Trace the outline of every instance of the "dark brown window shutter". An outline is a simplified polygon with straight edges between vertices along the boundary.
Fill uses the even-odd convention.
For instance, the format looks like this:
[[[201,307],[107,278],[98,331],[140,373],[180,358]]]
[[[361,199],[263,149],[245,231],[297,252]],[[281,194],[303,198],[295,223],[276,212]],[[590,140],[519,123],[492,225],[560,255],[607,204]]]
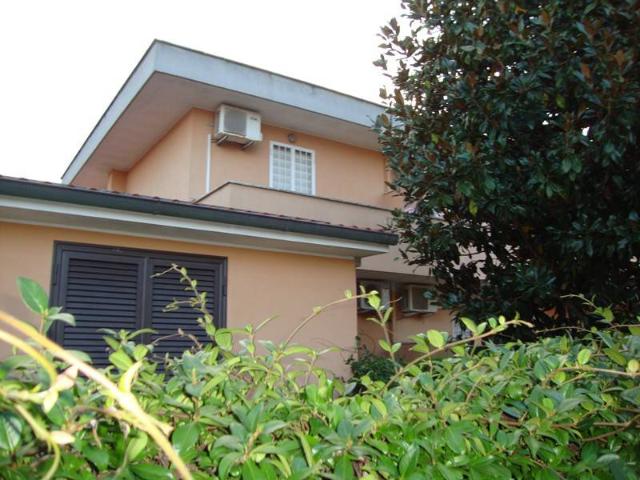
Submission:
[[[170,311],[165,311],[165,307],[174,300],[187,301],[194,296],[190,291],[185,291],[186,283],[180,283],[180,277],[178,273],[173,271],[160,276],[151,278],[150,282],[151,306],[151,328],[158,333],[152,334],[152,340],[156,342],[154,349],[154,358],[166,355],[175,356],[194,346],[194,338],[201,344],[211,343],[206,333],[197,323],[197,318],[202,315],[184,303],[178,310]],[[220,287],[221,276],[220,265],[205,262],[199,263],[182,261],[178,263],[187,269],[189,277],[197,281],[197,288],[200,293],[206,293],[206,305],[209,312],[214,318],[214,323],[220,326],[221,308],[220,302],[215,300],[221,297]],[[163,259],[152,259],[151,260],[153,274],[158,274],[168,269],[172,264]],[[184,337],[177,336],[178,329],[185,333]]]
[[[63,251],[60,256],[59,275],[58,281],[64,288],[57,288],[58,294],[55,303],[62,306],[76,317],[76,327],[57,322],[54,338],[66,348],[83,351],[91,356],[95,365],[102,366],[108,364],[108,352],[103,338],[104,334],[98,331],[102,328],[136,330],[142,325],[142,306],[140,302],[143,277],[143,258],[103,254],[92,252]]]
[[[207,307],[213,316],[216,326],[225,326],[226,262],[224,258],[61,243],[56,243],[52,284],[52,303],[62,306],[76,317],[76,327],[58,322],[51,333],[54,339],[69,349],[82,350],[91,356],[96,366],[108,365],[108,351],[100,329],[107,328],[114,330],[137,330],[143,328],[153,328],[157,333],[140,337],[136,341],[148,343],[156,340],[153,357],[158,360],[166,354],[178,355],[195,344],[191,338],[177,336],[178,330],[197,339],[203,345],[211,340],[196,322],[199,313],[185,306],[176,311],[165,311],[165,307],[174,300],[187,300],[191,295],[179,281],[179,275],[174,271],[158,277],[154,275],[166,270],[174,263],[187,268],[189,276],[198,282],[198,289],[207,294]]]

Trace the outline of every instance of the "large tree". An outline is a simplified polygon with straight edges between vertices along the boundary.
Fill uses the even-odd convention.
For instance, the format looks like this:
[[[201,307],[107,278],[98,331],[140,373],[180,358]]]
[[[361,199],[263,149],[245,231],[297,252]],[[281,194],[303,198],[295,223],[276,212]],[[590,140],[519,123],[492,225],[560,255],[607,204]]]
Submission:
[[[474,316],[518,313],[544,327],[585,323],[588,319],[581,301],[568,296],[578,293],[629,312],[640,307],[640,145],[640,1],[574,0],[560,1],[403,0],[405,14],[400,22],[394,19],[382,29],[383,53],[376,63],[385,70],[393,86],[382,94],[388,110],[378,121],[381,145],[395,175],[391,187],[405,198],[407,207],[395,214],[395,226],[406,246],[405,252],[412,263],[433,265],[440,300],[460,314]]]

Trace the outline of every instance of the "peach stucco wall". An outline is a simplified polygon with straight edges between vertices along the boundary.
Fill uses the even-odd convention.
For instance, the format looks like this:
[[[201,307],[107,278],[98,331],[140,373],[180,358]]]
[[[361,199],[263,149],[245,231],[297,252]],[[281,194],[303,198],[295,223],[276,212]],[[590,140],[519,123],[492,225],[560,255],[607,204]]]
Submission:
[[[131,193],[175,199],[188,200],[190,196],[190,183],[192,155],[193,125],[193,115],[187,114],[153,147],[128,171],[125,184],[127,193]]]
[[[387,178],[384,158],[382,153],[264,124],[262,128],[263,140],[244,150],[237,144],[211,145],[211,190],[229,181],[235,181],[269,187],[269,150],[271,141],[289,144],[288,136],[293,133],[296,138],[295,145],[315,152],[316,170],[316,195],[387,208],[392,208],[400,205],[400,199],[389,194],[384,183]],[[205,194],[205,178],[208,134],[213,134],[214,112],[195,109],[187,113],[164,138],[130,169],[126,183],[128,192],[189,200],[195,200]]]
[[[229,326],[236,327],[258,322],[272,315],[279,315],[264,331],[261,337],[277,341],[283,339],[314,307],[342,297],[345,289],[355,289],[355,268],[352,260],[339,259],[216,246],[57,228],[0,222],[0,263],[3,267],[0,276],[0,309],[30,321],[36,320],[21,303],[16,286],[16,277],[23,276],[38,280],[48,291],[52,269],[53,241],[62,241],[148,249],[155,250],[221,256],[228,258],[228,277],[227,320]],[[300,343],[324,347],[335,346],[351,351],[357,331],[355,303],[346,303],[328,311],[308,325],[296,339]],[[326,359],[324,364],[340,375],[348,375],[348,370],[343,361],[349,354],[345,351]],[[4,345],[0,345],[0,355],[6,355],[9,349]]]
[[[299,194],[235,183],[227,183],[209,195],[203,198],[199,203],[204,204],[251,210],[268,208],[270,213],[288,216],[323,221],[338,225],[354,226],[362,228],[380,228],[388,223],[390,215],[390,210],[330,199]]]

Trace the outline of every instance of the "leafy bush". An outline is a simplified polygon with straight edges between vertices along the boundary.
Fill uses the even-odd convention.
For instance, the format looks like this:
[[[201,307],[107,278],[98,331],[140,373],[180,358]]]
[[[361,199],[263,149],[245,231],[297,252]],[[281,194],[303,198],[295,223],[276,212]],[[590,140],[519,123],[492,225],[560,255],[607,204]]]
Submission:
[[[257,342],[254,336],[269,320],[255,327],[214,330],[205,310],[200,321],[217,342],[168,360],[163,374],[147,358],[153,346],[136,345],[129,335],[110,339],[112,367],[98,371],[82,361],[79,354],[62,350],[32,328],[1,312],[1,324],[17,327],[31,339],[26,344],[3,328],[0,336],[28,355],[11,357],[0,364],[0,476],[6,479],[58,478],[75,479],[169,479],[173,478],[312,479],[549,479],[637,479],[640,456],[640,327],[616,327],[587,333],[580,339],[562,336],[531,343],[492,344],[487,338],[522,321],[493,318],[479,325],[464,320],[473,335],[467,340],[447,343],[447,335],[433,330],[415,337],[417,359],[398,369],[386,384],[363,377],[364,391],[350,395],[351,386],[315,366],[324,353],[291,343],[294,334],[323,310],[324,306],[305,319],[285,343]],[[46,318],[61,315],[60,309],[46,309],[47,301],[32,302],[44,292],[30,284],[24,291],[29,303]],[[194,282],[186,284],[197,299],[202,299]],[[452,353],[446,358],[431,358],[447,349]],[[379,306],[379,298],[367,293],[370,302]],[[479,341],[485,342],[482,352],[473,350]],[[333,303],[354,301],[349,291],[345,299]],[[398,347],[386,344],[392,353]]]
[[[365,346],[359,345],[357,351],[357,355],[349,357],[347,363],[351,368],[353,376],[353,380],[359,383],[365,376],[374,381],[388,382],[396,372],[398,363],[387,356],[378,355],[372,352]]]

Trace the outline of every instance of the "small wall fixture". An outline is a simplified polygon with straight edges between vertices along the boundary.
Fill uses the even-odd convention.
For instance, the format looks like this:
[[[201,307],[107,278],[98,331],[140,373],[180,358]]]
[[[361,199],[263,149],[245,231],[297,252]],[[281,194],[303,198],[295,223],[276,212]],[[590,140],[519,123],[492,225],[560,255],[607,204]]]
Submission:
[[[295,144],[297,140],[297,138],[295,134],[293,133],[288,134],[288,138],[287,136],[289,142]]]

